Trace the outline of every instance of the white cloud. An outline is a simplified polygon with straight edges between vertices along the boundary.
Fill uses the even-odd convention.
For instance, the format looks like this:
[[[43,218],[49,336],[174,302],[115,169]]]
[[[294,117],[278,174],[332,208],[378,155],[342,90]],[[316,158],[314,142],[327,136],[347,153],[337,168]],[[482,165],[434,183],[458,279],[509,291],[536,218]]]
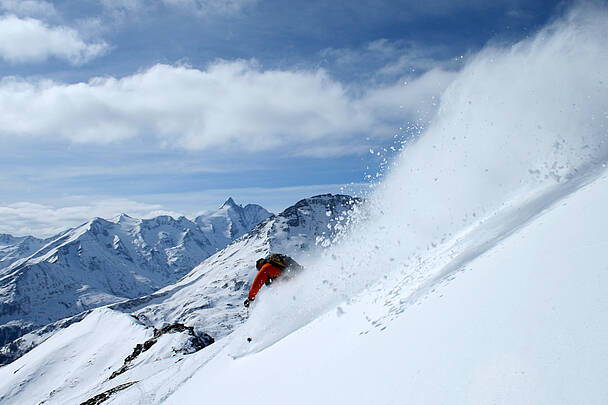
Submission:
[[[107,52],[109,47],[105,42],[91,43],[86,43],[78,32],[71,28],[63,26],[51,27],[39,20],[30,18],[21,18],[13,15],[0,16],[0,57],[12,63],[41,62],[52,57],[65,60],[76,65],[84,63]]]
[[[0,135],[61,137],[70,141],[102,144],[140,136],[151,137],[164,145],[197,150],[218,149],[250,152],[281,149],[293,153],[323,156],[346,154],[365,148],[361,135],[384,137],[393,136],[395,128],[420,110],[429,108],[431,97],[440,93],[450,81],[453,74],[435,70],[422,76],[406,86],[400,83],[368,91],[362,96],[352,96],[346,88],[322,70],[304,71],[261,70],[255,63],[242,61],[227,62],[221,61],[209,67],[206,71],[180,66],[157,65],[144,72],[122,78],[96,78],[86,83],[66,84],[44,81],[33,83],[7,77],[0,81]]]
[[[100,199],[84,202],[78,205],[73,205],[56,208],[52,206],[28,202],[20,202],[0,207],[0,233],[6,233],[16,236],[31,235],[39,237],[48,237],[54,235],[71,227],[77,226],[95,217],[110,218],[125,213],[138,218],[149,218],[160,215],[171,215],[177,217],[178,213],[165,210],[160,204],[147,204],[125,199]]]
[[[48,19],[57,17],[57,12],[53,4],[47,1],[27,0],[0,0],[0,10],[23,17],[33,17],[45,19]]]

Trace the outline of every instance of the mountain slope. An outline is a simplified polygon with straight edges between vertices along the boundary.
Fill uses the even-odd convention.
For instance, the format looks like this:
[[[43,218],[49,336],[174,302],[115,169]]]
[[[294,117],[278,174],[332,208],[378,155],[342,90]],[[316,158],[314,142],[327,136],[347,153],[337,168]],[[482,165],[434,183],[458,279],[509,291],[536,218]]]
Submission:
[[[279,214],[268,219],[226,248],[207,259],[181,280],[150,295],[91,311],[84,319],[52,333],[43,343],[9,365],[0,368],[0,376],[8,378],[0,386],[0,400],[4,403],[18,403],[25,400],[45,401],[45,404],[81,402],[113,387],[130,382],[132,378],[146,379],[158,389],[172,391],[172,387],[165,384],[166,375],[158,371],[169,370],[174,378],[183,378],[172,366],[178,363],[189,370],[195,357],[181,354],[184,343],[182,335],[167,336],[154,345],[154,349],[141,354],[126,371],[114,379],[109,379],[112,373],[121,367],[125,358],[131,353],[136,342],[141,344],[151,333],[151,325],[159,329],[167,324],[184,323],[195,328],[198,333],[210,333],[217,342],[199,353],[210,356],[222,346],[222,339],[247,319],[247,311],[242,305],[250,282],[256,271],[254,265],[255,259],[271,251],[286,251],[305,264],[312,259],[302,255],[299,246],[308,245],[315,246],[321,236],[334,237],[340,227],[335,225],[361,202],[348,196],[322,195],[303,200]],[[45,364],[60,364],[73,355],[73,346],[87,345],[80,340],[85,333],[95,340],[83,356],[103,357],[103,362],[83,365],[82,375],[98,374],[78,384],[64,378],[61,369],[56,367],[46,368]],[[123,324],[127,318],[119,312],[132,313],[130,326],[124,326],[124,334],[129,335],[129,339],[121,339],[122,335],[86,332],[97,325]],[[154,392],[148,403],[155,403],[157,396],[167,395]],[[113,347],[112,351],[104,354],[99,347]],[[265,288],[265,295],[273,291],[269,288]],[[11,377],[3,374],[16,371]],[[295,249],[288,251],[285,247]]]
[[[607,10],[596,4],[574,10],[536,35],[505,49],[488,48],[469,61],[441,98],[437,116],[421,136],[409,143],[394,165],[344,237],[337,237],[328,249],[305,258],[306,271],[293,280],[265,288],[250,308],[246,322],[240,301],[246,289],[233,278],[247,275],[245,262],[268,247],[264,239],[242,237],[243,250],[220,252],[172,287],[119,309],[138,313],[137,329],[179,316],[199,323],[199,331],[216,327],[218,340],[207,348],[184,356],[179,338],[169,337],[138,357],[129,369],[112,380],[113,371],[124,366],[130,351],[117,335],[101,333],[94,337],[97,345],[115,342],[108,364],[87,363],[68,350],[78,324],[92,326],[86,320],[125,316],[110,308],[96,309],[82,321],[67,327],[10,365],[0,368],[0,400],[4,403],[79,403],[111,392],[110,404],[239,403],[399,403],[430,404],[458,403],[537,404],[606,403],[608,317],[606,245],[608,181],[605,170],[608,159],[608,91],[608,52],[603,40],[608,35]],[[256,228],[259,235],[281,235],[278,244],[294,248],[311,239],[273,226],[271,219]],[[96,376],[78,383],[65,379],[65,365],[75,357],[83,374]],[[225,287],[226,300],[204,300]],[[303,207],[293,213],[323,212]],[[228,335],[229,323],[243,322]],[[138,333],[126,327],[126,335]]]
[[[398,272],[375,291],[367,291],[350,303],[344,304],[263,351],[234,361],[220,352],[164,403],[175,404],[196,401],[214,403],[226,399],[226,392],[231,391],[229,403],[279,404],[287,402],[295,404],[323,403],[329,398],[340,403],[425,404],[459,403],[538,404],[607,403],[608,393],[604,380],[608,372],[607,327],[608,305],[608,265],[604,252],[608,242],[605,230],[608,226],[603,203],[608,197],[608,176],[571,195],[483,255],[467,263],[460,271],[444,278],[420,295],[390,290],[401,281]],[[272,389],[265,390],[263,397],[252,395],[265,385],[268,374],[273,376]],[[136,397],[134,390],[120,398],[123,404]],[[394,302],[399,303],[400,315],[391,309]],[[278,322],[266,319],[270,329]]]
[[[44,325],[91,308],[147,294],[178,279],[204,258],[212,254],[216,250],[193,223],[184,218],[177,220],[167,217],[159,217],[152,220],[136,220],[123,215],[113,222],[97,218],[62,235],[46,245],[25,261],[16,263],[5,270],[5,274],[0,280],[1,298],[0,324],[6,324],[12,321],[21,321],[25,330]]]
[[[18,260],[29,256],[34,253],[44,245],[44,244],[49,242],[49,240],[43,240],[30,236],[20,237],[16,237],[6,234],[0,234],[0,274],[2,274],[2,269],[9,267],[13,263]]]
[[[303,200],[283,212],[264,221],[248,233],[223,250],[205,260],[180,281],[150,294],[135,293],[133,299],[111,306],[115,309],[134,314],[147,325],[159,328],[166,324],[179,322],[196,327],[216,338],[223,337],[244,321],[246,313],[241,305],[255,272],[254,260],[272,251],[286,252],[293,255],[304,264],[316,254],[315,245],[319,248],[338,233],[348,211],[352,211],[360,200],[340,195],[322,195]],[[24,353],[56,331],[72,322],[60,322],[29,334],[2,348],[0,354],[5,362],[10,362]],[[22,331],[22,324],[9,322],[3,326],[7,332]],[[116,223],[134,222],[133,220],[122,217]],[[116,233],[114,229],[104,238],[113,239]],[[108,297],[108,303],[116,302],[112,297]],[[309,248],[304,256],[303,247]],[[114,273],[103,273],[110,276]],[[152,257],[160,257],[158,253]],[[168,217],[162,220],[170,221]]]
[[[153,352],[146,352],[134,367],[112,381],[107,377],[120,366],[136,342],[142,343],[149,335],[140,323],[132,331],[126,326],[123,335],[99,333],[90,337],[95,342],[91,347],[113,346],[113,350],[98,349],[87,352],[86,359],[104,359],[102,363],[81,363],[79,374],[93,376],[77,384],[64,379],[61,363],[71,355],[68,349],[50,350],[50,346],[70,348],[77,330],[89,330],[98,322],[112,322],[119,312],[99,308],[78,324],[72,325],[12,364],[0,368],[0,398],[4,404],[22,403],[25,398],[51,403],[82,402],[111,388],[136,383],[114,394],[108,403],[125,404],[141,402],[170,404],[197,402],[272,404],[286,403],[323,403],[329,397],[344,403],[400,403],[406,398],[412,404],[447,403],[549,404],[604,403],[608,395],[602,378],[608,371],[608,355],[604,343],[608,337],[606,325],[608,274],[603,252],[608,243],[605,230],[608,225],[603,203],[608,197],[608,175],[549,205],[480,254],[463,261],[451,251],[440,254],[438,260],[423,264],[419,271],[438,274],[434,281],[410,290],[413,274],[397,266],[383,279],[309,318],[307,305],[276,308],[294,293],[298,303],[316,287],[307,279],[264,291],[248,322],[208,348],[185,357],[174,352],[181,344],[176,336],[156,344]],[[224,282],[219,272],[232,270],[229,265],[246,259],[229,248],[196,269],[191,280],[182,280],[183,298],[196,291],[195,284],[205,285],[204,276]],[[234,360],[230,356],[248,345],[254,345],[268,333],[294,320],[300,327],[275,343]],[[206,308],[199,308],[201,325],[231,320],[204,316]],[[259,396],[251,396],[267,383],[266,375],[274,375],[272,389]],[[234,291],[230,283],[233,306],[239,305],[244,291]],[[241,238],[242,250],[258,247],[251,239]],[[483,227],[461,238],[475,240]],[[244,309],[229,308],[227,298],[225,312],[240,312]],[[447,273],[451,259],[460,263]],[[256,229],[266,231],[270,221]],[[255,338],[250,344],[244,338],[248,336]]]
[[[0,345],[4,345],[29,331],[86,310],[136,297],[147,295],[178,280],[203,260],[227,245],[235,228],[231,222],[216,223],[213,230],[227,236],[218,239],[214,232],[203,229],[198,224],[183,217],[176,219],[166,216],[142,220],[123,215],[111,220],[96,218],[81,226],[67,231],[45,242],[33,239],[18,240],[12,252],[20,251],[23,258],[16,260],[2,271],[0,279]],[[261,207],[249,204],[245,210],[229,199],[217,212],[209,215],[215,218],[227,217],[238,222],[238,232],[256,225],[258,219],[268,217],[269,213]]]
[[[223,250],[205,260],[180,281],[140,300],[128,301],[113,308],[131,312],[143,322],[151,326],[160,327],[165,323],[181,322],[199,328],[217,339],[223,338],[246,319],[246,310],[241,306],[256,272],[254,264],[256,259],[264,256],[271,252],[281,252],[291,255],[304,266],[316,259],[326,240],[333,237],[341,230],[339,225],[362,200],[343,195],[335,195],[327,194],[304,199],[279,214],[267,219]]]
[[[205,233],[208,239],[216,246],[226,246],[234,240],[248,232],[255,226],[272,215],[272,214],[260,206],[253,204],[249,204],[244,207],[235,203],[233,199],[229,198],[218,210],[200,215],[194,220]]]
[[[437,115],[421,136],[408,144],[370,200],[368,220],[356,225],[347,239],[323,256],[323,270],[301,278],[257,302],[247,322],[227,338],[222,349],[163,403],[174,404],[192,401],[267,404],[293,403],[404,404],[538,404],[607,403],[608,389],[604,381],[608,371],[608,318],[606,245],[608,182],[605,171],[608,160],[608,91],[608,51],[601,38],[608,36],[607,8],[595,3],[576,8],[532,37],[506,48],[489,47],[470,60],[443,94]],[[128,403],[138,396],[134,389],[125,391],[114,403]]]

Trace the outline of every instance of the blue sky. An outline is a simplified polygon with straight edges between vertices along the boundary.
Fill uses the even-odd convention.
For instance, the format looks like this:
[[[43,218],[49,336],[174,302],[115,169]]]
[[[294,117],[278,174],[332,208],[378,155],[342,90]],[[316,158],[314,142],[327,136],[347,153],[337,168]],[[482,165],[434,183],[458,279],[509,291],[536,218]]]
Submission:
[[[122,212],[141,217],[165,213],[190,216],[217,207],[231,195],[239,203],[257,203],[276,213],[304,197],[327,192],[358,192],[390,151],[379,157],[369,152],[400,145],[412,122],[423,122],[433,116],[441,93],[468,59],[487,44],[505,46],[530,35],[569,6],[557,1],[424,1],[392,1],[136,0],[86,0],[78,1],[0,0],[0,155],[0,233],[48,235],[96,216],[109,217]]]

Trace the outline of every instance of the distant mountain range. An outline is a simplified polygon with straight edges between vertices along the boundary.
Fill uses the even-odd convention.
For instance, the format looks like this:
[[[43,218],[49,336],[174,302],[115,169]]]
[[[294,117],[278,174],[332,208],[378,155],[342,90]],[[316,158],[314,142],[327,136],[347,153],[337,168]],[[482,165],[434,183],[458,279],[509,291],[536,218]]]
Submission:
[[[271,252],[284,252],[302,264],[310,275],[323,274],[314,267],[321,265],[322,251],[339,239],[362,200],[344,195],[327,194],[304,199],[280,213],[264,219],[247,232],[239,236],[247,226],[266,214],[253,206],[241,207],[228,200],[217,212],[204,215],[191,222],[184,218],[157,217],[151,220],[138,220],[124,215],[110,220],[94,219],[59,236],[32,255],[2,270],[3,314],[2,328],[8,332],[13,324],[17,334],[4,336],[6,343],[0,350],[0,370],[9,370],[13,362],[23,360],[28,364],[6,378],[0,387],[18,386],[17,391],[0,391],[0,402],[19,403],[21,397],[40,403],[97,403],[105,391],[111,393],[138,380],[146,380],[152,388],[171,380],[177,363],[189,368],[193,359],[190,354],[227,336],[247,320],[248,312],[243,303],[256,272],[255,260]],[[182,278],[150,293],[155,288],[209,252],[210,243],[229,240],[236,237],[229,245],[205,258]],[[75,360],[68,365],[70,375],[57,376],[68,364],[63,360],[67,353]],[[278,284],[261,292],[259,301],[278,291]],[[37,386],[14,384],[24,375]],[[46,366],[55,362],[57,357],[63,366]],[[29,390],[41,387],[34,395]]]
[[[14,237],[10,235],[0,235],[0,346],[10,342],[29,331],[93,308],[149,294],[180,279],[207,257],[222,249],[272,214],[258,205],[251,204],[241,207],[231,197],[217,210],[203,214],[192,221],[184,217],[176,219],[169,216],[161,216],[151,219],[136,219],[124,214],[109,220],[95,218],[84,224],[44,240],[32,237]]]
[[[204,214],[191,221],[183,217],[176,219],[166,216],[143,220],[124,215],[108,220],[97,218],[43,242],[43,246],[30,255],[19,259],[0,271],[0,340],[4,346],[0,348],[0,364],[9,363],[51,336],[57,331],[83,319],[92,309],[103,306],[133,315],[144,325],[160,328],[165,325],[180,322],[219,339],[229,333],[245,319],[242,304],[255,273],[254,261],[270,252],[287,253],[306,266],[316,257],[317,251],[329,245],[340,232],[349,213],[361,200],[350,196],[326,194],[304,199],[277,215],[273,215],[257,205],[239,206],[231,198],[216,211]],[[22,243],[26,238],[6,238],[7,242]]]

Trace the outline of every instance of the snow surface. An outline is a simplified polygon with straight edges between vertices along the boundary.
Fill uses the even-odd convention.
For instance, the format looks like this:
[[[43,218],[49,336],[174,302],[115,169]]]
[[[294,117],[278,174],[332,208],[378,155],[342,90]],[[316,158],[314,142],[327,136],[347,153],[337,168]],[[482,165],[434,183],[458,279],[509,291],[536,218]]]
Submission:
[[[607,365],[607,263],[603,252],[607,242],[605,206],[608,184],[605,177],[593,184],[607,160],[608,54],[600,39],[607,35],[606,10],[579,8],[537,35],[509,49],[488,49],[475,57],[443,95],[438,115],[420,139],[406,149],[371,201],[368,218],[355,226],[351,236],[331,249],[313,272],[257,302],[247,323],[228,337],[224,348],[165,403],[225,401],[229,391],[229,403],[323,403],[329,401],[343,403],[527,403],[534,404],[607,403]]]
[[[136,323],[135,319],[127,315],[105,309],[98,309],[83,320],[59,332],[47,340],[44,345],[39,346],[31,351],[28,360],[15,362],[0,369],[4,375],[0,382],[0,403],[10,402],[5,398],[13,396],[17,392],[18,403],[24,404],[55,403],[81,403],[75,396],[87,395],[87,389],[90,382],[96,381],[100,373],[105,373],[130,353],[135,345],[141,341],[149,334],[149,330]],[[74,392],[73,387],[77,387],[79,391]],[[53,387],[52,392],[47,389]],[[95,396],[96,392],[89,396]]]
[[[199,216],[194,220],[206,234],[207,238],[216,246],[220,246],[224,247],[233,241],[249,231],[256,225],[271,216],[269,212],[260,206],[253,204],[249,204],[244,207],[235,203],[236,202],[230,197],[218,210],[206,213]]]
[[[20,237],[16,237],[6,234],[0,234],[0,270],[9,266],[16,261],[32,254],[44,245],[49,240],[43,240],[30,236]]]
[[[608,12],[603,6],[580,6],[533,37],[508,49],[487,48],[468,64],[442,97],[439,113],[421,137],[408,145],[365,208],[349,219],[352,228],[340,237],[330,236],[329,248],[305,259],[306,271],[295,279],[262,290],[248,314],[224,301],[206,308],[205,294],[217,279],[216,292],[248,279],[242,262],[266,251],[274,234],[279,245],[295,249],[307,244],[312,236],[290,231],[290,218],[273,218],[210,258],[175,285],[166,287],[149,301],[131,308],[142,319],[160,322],[178,310],[207,326],[231,330],[207,348],[189,355],[180,354],[180,335],[167,337],[139,358],[134,366],[114,380],[107,379],[130,351],[121,341],[150,330],[135,322],[122,336],[109,332],[96,334],[97,345],[115,343],[120,354],[108,353],[110,365],[97,368],[96,376],[74,385],[60,375],[68,369],[55,365],[69,357],[68,349],[49,350],[50,339],[8,366],[0,367],[0,400],[6,404],[37,403],[79,403],[121,384],[136,382],[105,401],[109,404],[181,404],[185,403],[260,404],[309,403],[390,404],[603,404],[608,403],[608,297],[608,263],[605,252],[607,246],[608,150],[608,51],[602,39],[608,37]],[[56,347],[70,348],[76,328],[94,316],[111,319],[127,315],[105,307],[54,335]],[[291,214],[322,213],[322,204],[296,207]],[[36,366],[38,377],[26,370],[28,363]],[[234,302],[245,289],[228,294]],[[189,302],[189,291],[199,294]],[[210,308],[218,318],[207,317]],[[296,222],[305,228],[308,221]]]
[[[50,328],[51,337],[43,335],[44,342],[19,359],[0,369],[0,378],[5,379],[7,384],[0,386],[0,402],[20,404],[35,400],[59,404],[77,402],[69,399],[78,398],[81,402],[122,384],[136,381],[135,390],[120,392],[120,398],[128,403],[159,403],[216,353],[223,346],[222,339],[246,320],[247,311],[242,305],[255,272],[254,260],[272,251],[285,251],[324,242],[323,235],[332,239],[347,211],[352,211],[357,200],[346,196],[321,195],[300,201],[280,214],[270,218],[226,248],[204,261],[180,281],[150,295],[94,310],[82,320],[61,331],[62,325]],[[151,349],[138,356],[127,371],[114,379],[109,379],[112,373],[119,369],[136,344],[142,344],[152,333],[151,325],[160,329],[165,323],[185,323],[196,328],[199,333],[208,333],[220,341],[194,355],[184,355],[185,336],[181,334],[163,335]],[[75,356],[72,348],[87,344],[89,340],[92,347],[112,347],[103,362],[80,364],[88,378],[76,381],[63,377],[61,366]],[[83,351],[81,360],[99,355],[96,348],[94,353]],[[103,327],[118,328],[120,333],[103,333]],[[34,334],[27,340],[37,344],[41,338]],[[305,264],[307,256],[295,256]],[[134,313],[132,318],[120,311]],[[130,326],[120,326],[126,319]],[[48,372],[44,371],[47,366],[53,368]],[[91,327],[96,329],[84,335]],[[129,399],[133,394],[138,399]],[[102,324],[101,329],[94,325]]]
[[[143,296],[176,282],[206,258],[227,246],[236,236],[250,230],[271,214],[260,206],[250,204],[243,208],[230,199],[218,210],[207,215],[223,220],[208,232],[199,225],[206,222],[201,216],[196,223],[184,217],[176,219],[169,216],[161,216],[150,219],[137,219],[124,214],[110,220],[96,218],[80,226],[43,241],[30,237],[14,238],[9,235],[0,235],[0,265],[8,264],[5,268],[0,267],[0,346],[8,343],[28,332],[73,315],[101,306]],[[222,233],[224,238],[217,238],[214,231]]]
[[[604,213],[608,190],[608,176],[566,199],[492,250],[470,262],[416,301],[402,295],[404,313],[392,317],[386,289],[362,296],[326,314],[263,351],[232,361],[230,346],[221,352],[165,403],[176,404],[191,402],[210,403],[298,404],[333,403],[432,404],[608,404],[608,387],[605,383],[608,375],[608,295],[608,260],[604,253],[608,245],[608,218]]]
[[[331,240],[340,229],[341,220],[353,207],[358,200],[342,195],[321,195],[302,200],[283,212],[268,219],[224,249],[204,261],[181,280],[149,296],[115,305],[113,308],[132,312],[143,322],[158,328],[167,323],[181,322],[205,332],[218,339],[227,335],[247,319],[247,312],[242,305],[251,284],[257,272],[254,265],[256,259],[265,256],[271,252],[284,252],[290,254],[299,262],[306,266],[310,261],[316,245],[323,246],[326,240]]]

